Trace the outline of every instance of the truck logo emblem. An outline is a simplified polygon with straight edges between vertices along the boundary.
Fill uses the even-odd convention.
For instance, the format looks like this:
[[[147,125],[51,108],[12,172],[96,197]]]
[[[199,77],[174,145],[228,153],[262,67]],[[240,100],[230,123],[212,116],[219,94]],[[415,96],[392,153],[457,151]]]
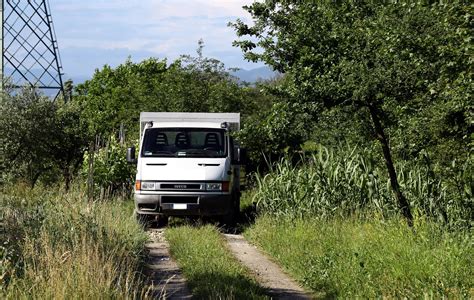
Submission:
[[[174,185],[174,188],[177,189],[186,189],[187,187],[187,185]]]

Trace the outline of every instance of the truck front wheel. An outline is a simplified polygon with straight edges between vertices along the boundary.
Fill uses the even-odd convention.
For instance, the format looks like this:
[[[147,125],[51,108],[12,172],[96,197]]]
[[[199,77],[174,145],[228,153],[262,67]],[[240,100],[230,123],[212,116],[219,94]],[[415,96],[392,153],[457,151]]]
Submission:
[[[161,228],[167,226],[168,224],[169,217],[165,215],[157,215],[156,218],[156,224],[157,228]]]
[[[164,227],[168,224],[168,216],[162,215],[154,215],[142,214],[136,213],[136,218],[138,223],[141,224],[144,228],[155,227],[159,228]]]
[[[152,223],[152,219],[150,216],[150,215],[135,213],[135,216],[138,223],[145,228],[150,227],[151,223]]]

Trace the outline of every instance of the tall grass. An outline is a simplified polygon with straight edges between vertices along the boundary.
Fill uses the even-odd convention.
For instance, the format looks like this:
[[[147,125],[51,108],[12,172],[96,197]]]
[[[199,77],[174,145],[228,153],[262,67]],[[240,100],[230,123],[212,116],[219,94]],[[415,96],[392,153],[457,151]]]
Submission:
[[[309,157],[303,157],[299,164],[294,165],[290,159],[283,159],[271,167],[271,171],[266,175],[257,175],[257,191],[254,197],[260,211],[279,216],[311,216],[319,218],[325,218],[336,215],[349,215],[355,212],[376,211],[385,216],[392,215],[398,211],[395,198],[391,190],[386,170],[377,158],[370,151],[356,148],[340,148],[332,151],[320,145],[316,154]],[[429,164],[421,161],[413,164],[400,164],[396,166],[401,187],[409,200],[410,204],[416,215],[439,219],[451,225],[465,227],[472,227],[474,215],[474,205],[472,191],[473,179],[472,162],[468,161],[456,178],[447,180],[436,176]]]
[[[0,271],[2,280],[1,293],[2,298],[56,298],[60,299],[79,298],[95,299],[104,298],[131,298],[146,297],[147,290],[140,272],[144,259],[144,246],[147,236],[132,217],[131,206],[122,201],[92,203],[85,200],[86,196],[77,191],[62,195],[59,191],[40,189],[31,190],[20,187],[15,188],[3,189],[1,195],[2,217],[1,248],[0,257],[2,264]]]
[[[322,298],[373,299],[377,298],[390,299],[472,299],[474,295],[474,251],[472,243],[472,233],[451,231],[433,222],[416,222],[414,228],[409,228],[401,218],[394,218],[383,220],[376,217],[362,220],[356,217],[321,220],[310,218],[303,219],[286,217],[277,218],[273,216],[263,215],[245,233],[246,237],[270,254],[297,280]]]

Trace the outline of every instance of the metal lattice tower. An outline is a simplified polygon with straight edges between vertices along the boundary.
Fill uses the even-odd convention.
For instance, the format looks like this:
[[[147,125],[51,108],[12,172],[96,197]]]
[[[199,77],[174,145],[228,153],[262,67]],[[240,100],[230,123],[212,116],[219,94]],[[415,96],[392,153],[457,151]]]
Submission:
[[[29,84],[38,88],[46,94],[58,96],[63,89],[61,60],[59,54],[57,41],[54,29],[48,0],[1,0],[0,12],[2,19],[2,31],[1,35],[2,49],[1,75],[6,79],[16,88]]]

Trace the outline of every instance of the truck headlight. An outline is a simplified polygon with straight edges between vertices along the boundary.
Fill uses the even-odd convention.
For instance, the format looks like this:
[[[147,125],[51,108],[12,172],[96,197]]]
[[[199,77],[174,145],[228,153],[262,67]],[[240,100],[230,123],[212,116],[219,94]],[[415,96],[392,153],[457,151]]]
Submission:
[[[153,182],[142,182],[141,185],[141,190],[155,190],[155,183]]]
[[[222,183],[207,183],[206,186],[206,190],[211,191],[221,191],[222,189]]]

